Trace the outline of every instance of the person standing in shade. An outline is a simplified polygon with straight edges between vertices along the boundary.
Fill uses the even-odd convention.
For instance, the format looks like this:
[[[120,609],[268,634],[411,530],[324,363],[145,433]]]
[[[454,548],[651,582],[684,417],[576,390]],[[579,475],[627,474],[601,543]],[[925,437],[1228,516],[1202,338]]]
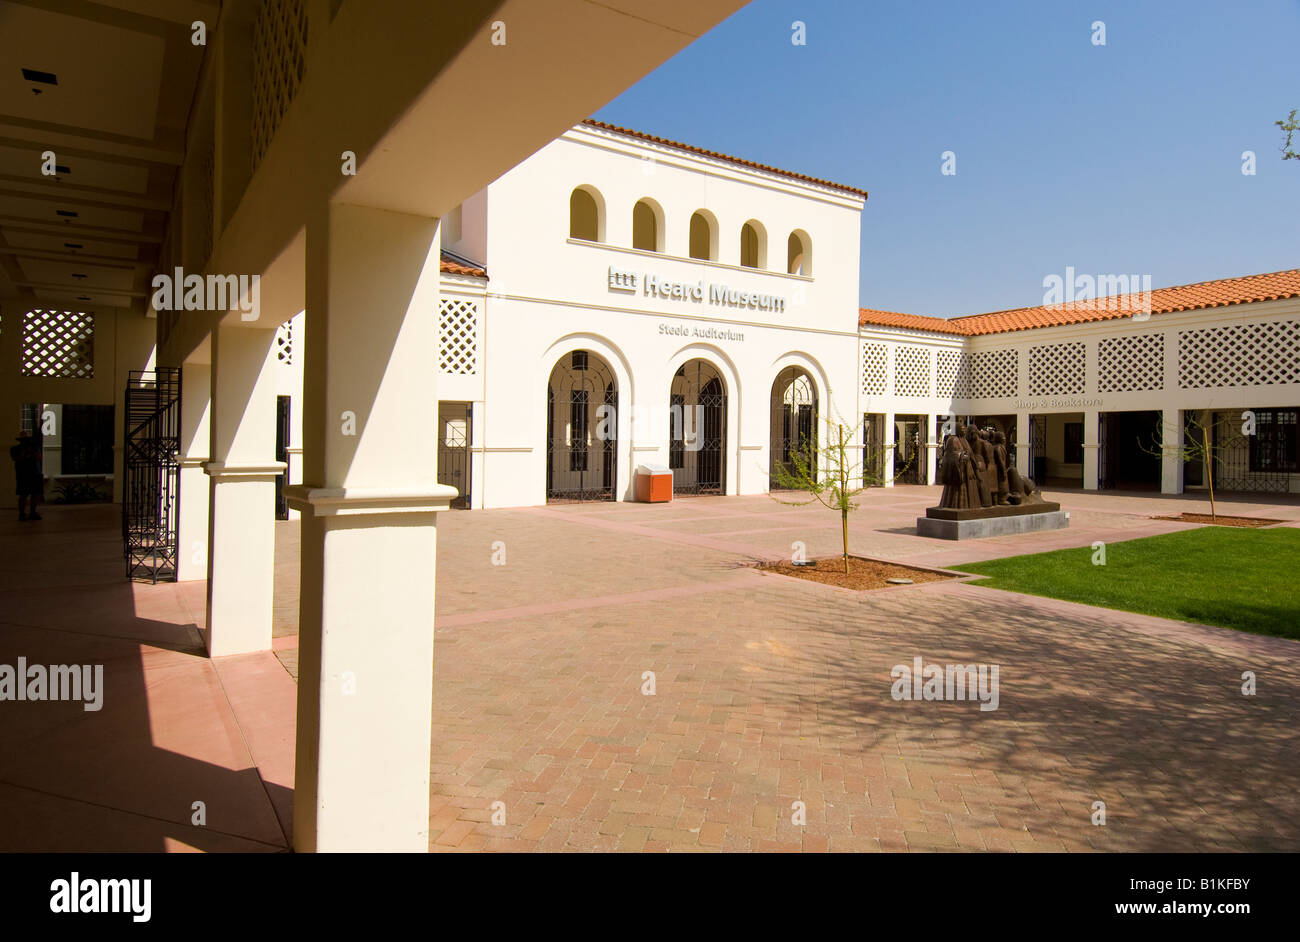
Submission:
[[[10,448],[10,455],[14,465],[19,514],[19,520],[42,520],[36,509],[43,495],[44,481],[42,467],[41,446],[33,434],[19,433],[16,444]]]

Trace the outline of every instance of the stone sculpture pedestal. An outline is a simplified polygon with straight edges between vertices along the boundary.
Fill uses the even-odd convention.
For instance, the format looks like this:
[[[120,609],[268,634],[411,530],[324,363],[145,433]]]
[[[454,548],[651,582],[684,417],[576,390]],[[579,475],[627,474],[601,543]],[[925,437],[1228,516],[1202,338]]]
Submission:
[[[1060,510],[1060,503],[1040,501],[1030,503],[963,509],[932,507],[927,509],[925,517],[917,518],[917,533],[921,536],[952,540],[975,539],[1068,527],[1069,514]]]

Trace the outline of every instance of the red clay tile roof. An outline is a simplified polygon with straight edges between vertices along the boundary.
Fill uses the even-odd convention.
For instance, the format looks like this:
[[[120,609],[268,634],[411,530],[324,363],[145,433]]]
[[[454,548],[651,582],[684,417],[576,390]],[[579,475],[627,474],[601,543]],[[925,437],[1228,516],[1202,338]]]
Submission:
[[[859,326],[870,324],[971,336],[1130,317],[1145,308],[1140,294],[1133,294],[1068,304],[1032,307],[957,317],[949,319],[864,309],[859,310]],[[1152,290],[1150,294],[1150,313],[1158,314],[1280,299],[1300,297],[1300,268],[1278,272],[1238,277]]]
[[[440,252],[440,272],[458,275],[486,278],[487,274],[483,267],[463,264],[463,260],[446,252]]]
[[[591,119],[585,119],[582,123],[588,126],[605,130],[672,147],[696,154],[722,160],[758,170],[843,191],[867,199],[869,193],[862,189],[781,169],[641,132]]]

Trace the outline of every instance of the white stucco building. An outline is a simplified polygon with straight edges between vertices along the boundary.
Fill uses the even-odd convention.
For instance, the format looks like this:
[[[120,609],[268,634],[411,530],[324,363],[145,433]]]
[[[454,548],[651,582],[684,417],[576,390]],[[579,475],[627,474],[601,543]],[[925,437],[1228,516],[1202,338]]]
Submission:
[[[636,466],[657,463],[673,470],[675,493],[755,494],[770,490],[770,473],[802,436],[821,434],[827,417],[853,427],[865,470],[887,484],[936,483],[936,456],[946,422],[974,419],[1005,431],[1022,472],[1051,487],[1158,489],[1170,494],[1206,486],[1205,468],[1178,451],[1188,433],[1209,427],[1221,448],[1215,482],[1224,490],[1300,493],[1295,424],[1300,391],[1300,273],[1289,271],[1158,290],[1113,302],[1076,297],[1071,303],[947,319],[857,308],[859,235],[866,192],[587,120],[537,152],[464,204],[444,223],[439,358],[440,481],[462,491],[461,507],[503,507],[570,499],[632,500]],[[1227,434],[1247,410],[1257,419],[1253,435]]]

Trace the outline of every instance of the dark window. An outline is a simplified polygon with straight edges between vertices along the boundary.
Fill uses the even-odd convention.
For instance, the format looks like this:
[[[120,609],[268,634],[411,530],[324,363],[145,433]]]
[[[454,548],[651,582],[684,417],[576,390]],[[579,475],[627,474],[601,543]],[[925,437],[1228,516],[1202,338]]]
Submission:
[[[1249,438],[1250,472],[1295,472],[1300,469],[1300,454],[1297,450],[1297,410],[1255,410],[1255,434]]]
[[[588,394],[586,390],[571,390],[570,428],[571,442],[569,471],[587,471],[588,426]]]
[[[62,474],[109,474],[113,473],[114,409],[113,405],[64,405],[62,411],[62,439],[61,470]]]
[[[1065,433],[1063,463],[1068,464],[1081,464],[1083,460],[1083,422],[1066,423],[1063,428]]]
[[[588,352],[584,350],[580,350],[572,352],[571,363],[571,368],[575,371],[584,371],[588,369]]]
[[[678,394],[670,395],[669,436],[670,445],[669,454],[669,469],[684,469],[684,434],[685,412],[685,396]]]

